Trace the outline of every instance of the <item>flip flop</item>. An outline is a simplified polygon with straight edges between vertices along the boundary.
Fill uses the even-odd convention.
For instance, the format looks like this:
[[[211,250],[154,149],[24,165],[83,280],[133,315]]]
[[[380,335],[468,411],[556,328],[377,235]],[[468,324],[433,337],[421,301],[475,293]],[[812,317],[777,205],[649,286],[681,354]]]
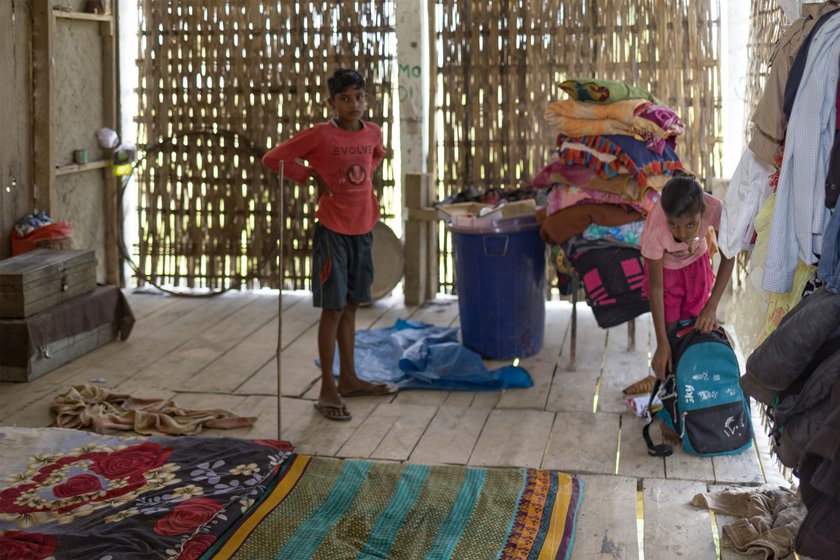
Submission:
[[[347,398],[367,396],[385,396],[395,394],[399,391],[398,386],[387,383],[378,383],[373,385],[374,388],[350,392],[346,392],[340,393],[341,396]]]
[[[348,421],[352,419],[352,415],[348,412],[345,404],[343,403],[335,405],[336,404],[331,404],[323,403],[319,401],[315,401],[313,404],[315,408],[321,415],[330,420],[339,421]],[[338,411],[338,414],[332,413],[329,411]]]

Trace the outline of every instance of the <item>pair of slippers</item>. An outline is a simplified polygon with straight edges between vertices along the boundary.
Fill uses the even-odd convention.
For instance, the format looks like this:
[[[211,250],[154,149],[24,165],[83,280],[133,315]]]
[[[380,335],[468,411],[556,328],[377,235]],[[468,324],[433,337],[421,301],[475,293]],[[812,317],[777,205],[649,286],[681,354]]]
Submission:
[[[346,405],[343,401],[338,404],[332,404],[315,401],[313,404],[315,408],[321,415],[330,420],[341,421],[348,421],[352,419],[352,416],[347,409]],[[341,393],[341,396],[346,398],[366,396],[384,396],[397,393],[398,387],[391,384],[375,384],[372,389],[363,390],[346,393]]]

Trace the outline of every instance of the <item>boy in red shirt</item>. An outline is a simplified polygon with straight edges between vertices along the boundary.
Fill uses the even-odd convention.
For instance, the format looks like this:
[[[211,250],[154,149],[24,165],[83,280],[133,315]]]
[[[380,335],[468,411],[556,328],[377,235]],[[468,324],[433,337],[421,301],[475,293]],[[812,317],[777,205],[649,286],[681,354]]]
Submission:
[[[337,113],[334,118],[303,131],[269,151],[261,160],[264,165],[277,173],[282,160],[284,176],[301,184],[312,176],[318,185],[319,197],[313,243],[313,305],[322,308],[318,334],[318,348],[321,371],[320,396],[314,407],[325,417],[332,420],[350,420],[351,416],[341,397],[392,394],[397,388],[386,384],[374,384],[359,379],[354,366],[355,315],[358,305],[371,301],[370,288],[373,278],[373,266],[371,254],[372,229],[379,218],[379,205],[374,194],[371,181],[373,173],[384,157],[381,129],[374,123],[361,120],[366,107],[365,80],[354,70],[338,69],[328,81],[329,94],[328,105]],[[337,386],[332,376],[336,341],[339,348],[340,375]],[[309,167],[297,161],[307,160]]]

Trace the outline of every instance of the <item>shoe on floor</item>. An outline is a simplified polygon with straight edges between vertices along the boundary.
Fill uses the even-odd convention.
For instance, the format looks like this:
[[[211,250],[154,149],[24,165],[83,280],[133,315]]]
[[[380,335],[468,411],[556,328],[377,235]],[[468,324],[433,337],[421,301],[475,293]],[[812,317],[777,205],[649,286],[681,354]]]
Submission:
[[[315,401],[313,404],[315,408],[321,415],[330,420],[339,421],[348,421],[352,419],[352,415],[348,411],[345,403],[333,404],[323,403],[319,401]]]
[[[649,393],[652,391],[656,378],[652,374],[642,379],[631,384],[623,389],[623,394],[633,395]]]

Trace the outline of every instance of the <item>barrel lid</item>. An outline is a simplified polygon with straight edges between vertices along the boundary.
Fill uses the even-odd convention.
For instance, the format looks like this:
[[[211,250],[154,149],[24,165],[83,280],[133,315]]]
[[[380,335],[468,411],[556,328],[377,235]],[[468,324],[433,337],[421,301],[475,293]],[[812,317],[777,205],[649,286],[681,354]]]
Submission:
[[[459,233],[476,234],[499,233],[516,233],[514,232],[538,229],[539,225],[534,214],[524,214],[515,216],[486,219],[479,218],[470,225],[461,222],[457,224],[453,223],[448,223],[448,229],[453,232]]]

